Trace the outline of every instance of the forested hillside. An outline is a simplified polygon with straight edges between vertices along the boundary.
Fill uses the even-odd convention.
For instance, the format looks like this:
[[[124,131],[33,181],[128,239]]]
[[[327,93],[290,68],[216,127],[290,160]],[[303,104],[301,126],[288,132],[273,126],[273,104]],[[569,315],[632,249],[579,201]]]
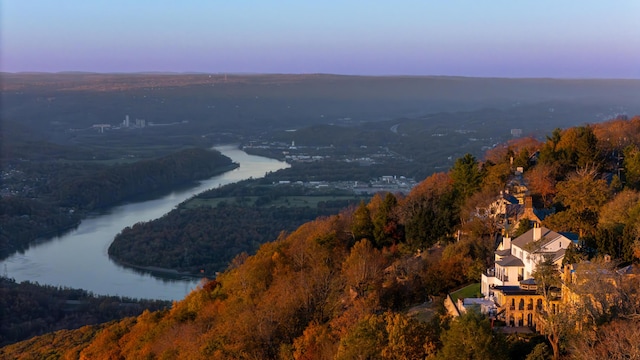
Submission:
[[[51,347],[52,334],[2,348],[0,356],[26,358],[49,356],[92,358],[345,359],[364,358],[379,359],[452,358],[505,359],[546,358],[550,353],[542,337],[522,338],[492,332],[489,320],[473,313],[454,321],[438,308],[443,295],[459,287],[479,280],[481,272],[491,264],[498,234],[504,231],[487,218],[470,216],[474,209],[494,198],[507,184],[517,167],[521,167],[536,205],[556,212],[545,220],[546,227],[580,233],[585,244],[573,254],[572,262],[611,254],[618,262],[638,262],[640,230],[640,117],[553,131],[543,143],[531,138],[518,139],[488,151],[483,162],[470,155],[459,158],[449,172],[433,174],[404,197],[391,194],[378,194],[369,203],[301,225],[298,229],[260,247],[254,256],[238,256],[224,273],[202,285],[166,312],[146,312],[138,317],[89,329],[57,333],[55,349]],[[640,298],[636,290],[621,294],[619,302],[601,303],[588,314],[604,311],[606,316],[587,316],[583,328],[568,327],[559,340],[563,357],[572,358],[598,357],[609,358],[634,349],[639,340],[637,335]],[[422,305],[416,315],[415,305]]]
[[[117,261],[131,266],[148,267],[160,267],[210,276],[215,276],[216,272],[224,270],[235,256],[241,253],[254,253],[260,244],[276,239],[281,232],[292,231],[298,226],[319,216],[327,216],[340,210],[336,207],[291,207],[287,206],[269,207],[244,206],[240,204],[223,203],[214,207],[207,206],[190,209],[176,209],[159,219],[125,228],[114,240],[109,249],[109,255]],[[343,206],[349,202],[341,202]]]
[[[155,191],[166,189],[187,182],[205,178],[233,169],[238,164],[232,164],[230,159],[216,151],[195,148],[185,150],[157,159],[145,160],[130,164],[123,164],[104,168],[92,173],[75,177],[71,176],[64,176],[50,186],[56,189],[57,199],[62,206],[89,209],[101,208],[119,203],[124,199]]]
[[[0,197],[0,258],[27,246],[31,242],[40,237],[51,237],[71,228],[89,211],[112,206],[139,196],[152,194],[227,171],[237,166],[228,158],[218,152],[199,148],[191,148],[160,157],[127,163],[101,164],[90,161],[69,161],[65,159],[23,160],[19,167],[8,166],[4,185],[14,193]],[[72,148],[65,148],[65,153],[72,152]]]
[[[26,339],[49,332],[65,329],[75,329],[86,325],[103,323],[109,321],[141,314],[145,309],[154,311],[169,307],[171,302],[164,301],[131,299],[113,296],[96,296],[84,290],[46,286],[25,282],[19,284],[10,279],[0,277],[0,341],[0,346]]]

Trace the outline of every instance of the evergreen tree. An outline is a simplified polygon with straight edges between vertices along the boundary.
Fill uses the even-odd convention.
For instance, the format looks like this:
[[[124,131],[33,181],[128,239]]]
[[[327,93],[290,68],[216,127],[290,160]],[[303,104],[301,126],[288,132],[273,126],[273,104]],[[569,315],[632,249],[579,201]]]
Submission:
[[[391,245],[397,242],[401,234],[401,228],[400,230],[398,220],[395,215],[395,210],[398,203],[396,198],[392,193],[387,193],[378,210],[373,217],[374,233],[375,242],[378,248]]]
[[[454,184],[454,188],[460,197],[458,202],[462,203],[474,193],[479,190],[483,179],[483,175],[479,167],[478,161],[476,159],[473,155],[467,153],[463,157],[456,160],[450,172]]]
[[[353,219],[352,223],[351,228],[355,242],[362,239],[366,239],[371,241],[374,240],[373,232],[374,230],[374,225],[371,219],[370,212],[366,205],[362,200],[358,207],[353,214]]]

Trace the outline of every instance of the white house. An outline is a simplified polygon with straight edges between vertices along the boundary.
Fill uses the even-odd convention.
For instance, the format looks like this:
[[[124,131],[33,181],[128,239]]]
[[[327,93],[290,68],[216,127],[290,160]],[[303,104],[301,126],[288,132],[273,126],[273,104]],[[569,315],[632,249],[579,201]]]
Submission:
[[[543,227],[536,227],[512,240],[506,236],[495,252],[495,265],[482,274],[481,293],[487,297],[491,295],[491,289],[496,286],[519,286],[521,281],[532,278],[537,263],[543,261],[545,257],[550,257],[560,267],[566,250],[571,243],[577,243],[578,238],[575,234],[567,233],[558,233]]]

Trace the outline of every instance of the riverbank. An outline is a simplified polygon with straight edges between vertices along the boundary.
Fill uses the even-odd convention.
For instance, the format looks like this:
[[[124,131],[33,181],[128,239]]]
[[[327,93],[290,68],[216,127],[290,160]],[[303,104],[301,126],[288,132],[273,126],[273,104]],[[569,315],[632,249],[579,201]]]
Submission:
[[[236,164],[231,170],[201,181],[191,187],[175,189],[157,198],[125,203],[99,213],[92,212],[85,217],[78,227],[53,240],[40,242],[0,262],[0,269],[10,277],[19,282],[28,281],[55,286],[84,289],[95,294],[124,296],[134,298],[149,298],[165,300],[180,300],[200,284],[199,268],[190,269],[191,273],[169,272],[156,262],[152,261],[146,264],[153,267],[146,269],[119,265],[108,257],[108,249],[117,234],[127,227],[157,219],[167,214],[182,202],[204,191],[251,178],[262,178],[265,174],[290,166],[285,163],[247,154],[232,144],[214,148]],[[186,252],[182,248],[178,256],[184,256]],[[159,254],[165,254],[166,250],[159,250]],[[147,235],[142,241],[150,240]],[[199,253],[204,251],[197,249],[193,250]]]
[[[241,165],[228,158],[229,164],[216,167],[209,171],[199,172],[183,181],[171,183],[159,188],[137,193],[131,196],[124,197],[115,202],[108,205],[90,209],[85,209],[81,207],[71,207],[67,205],[53,205],[42,202],[35,202],[31,199],[9,198],[0,198],[0,209],[3,213],[0,217],[3,225],[0,229],[0,261],[4,260],[17,253],[26,251],[30,247],[61,237],[77,228],[81,222],[91,216],[107,212],[114,208],[130,203],[145,201],[164,196],[180,189],[187,189],[195,187],[202,180],[221,175],[236,169]],[[78,186],[74,191],[79,192],[82,187]],[[29,208],[28,213],[24,213],[23,208]],[[68,197],[76,196],[72,194]]]
[[[207,277],[201,274],[197,274],[186,272],[182,272],[174,269],[166,268],[155,266],[142,266],[122,261],[119,260],[109,255],[109,259],[117,265],[127,269],[130,269],[138,271],[143,274],[148,274],[158,278],[169,280],[181,280],[186,278],[191,279],[203,279]]]

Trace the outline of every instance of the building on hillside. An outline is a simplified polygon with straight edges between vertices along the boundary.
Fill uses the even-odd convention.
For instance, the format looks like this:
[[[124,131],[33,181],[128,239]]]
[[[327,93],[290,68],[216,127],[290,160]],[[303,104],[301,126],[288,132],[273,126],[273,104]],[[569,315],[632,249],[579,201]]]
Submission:
[[[543,220],[549,215],[555,212],[551,209],[539,209],[533,206],[533,200],[531,196],[526,196],[524,199],[524,205],[517,208],[516,218],[514,219],[516,226],[521,219],[528,219],[532,226],[541,226]]]
[[[562,288],[549,289],[550,298],[549,308],[545,309],[543,296],[538,292],[538,286],[533,278],[537,264],[549,257],[560,270],[567,247],[573,243],[577,243],[578,239],[575,234],[567,233],[560,233],[538,226],[535,222],[535,227],[515,239],[504,237],[494,254],[495,262],[494,266],[482,274],[481,285],[481,291],[485,298],[480,304],[481,311],[487,313],[493,319],[503,321],[507,326],[518,327],[523,327],[523,331],[532,331],[524,327],[534,328],[538,331],[542,331],[545,325],[544,318],[540,315],[547,311],[556,312],[560,310],[562,300]],[[465,299],[456,304],[461,310],[473,306],[478,307],[475,302]],[[493,306],[487,305],[487,299]]]
[[[554,209],[541,209],[534,206],[532,196],[525,196],[522,203],[510,205],[507,209],[507,212],[505,216],[506,220],[505,230],[512,231],[518,228],[521,220],[525,219],[529,220],[530,226],[534,227],[538,226],[542,226],[542,221],[549,215],[555,213]]]
[[[530,327],[537,327],[539,322],[538,317],[543,308],[543,299],[542,295],[538,293],[536,282],[532,279],[522,280],[517,286],[510,285],[508,286],[497,286],[492,289],[492,293],[491,298],[496,305],[497,310],[495,319],[504,321],[507,326]]]
[[[506,187],[512,195],[517,199],[520,204],[524,204],[524,198],[529,194],[529,190],[525,181],[521,174],[514,173],[509,181],[507,182]]]
[[[628,301],[628,294],[624,294],[625,290],[619,292],[616,290],[625,289],[637,289],[640,285],[640,267],[636,264],[632,264],[616,269],[609,256],[605,256],[603,263],[586,261],[574,264],[568,264],[564,266],[562,278],[562,301],[565,310],[569,310],[577,304],[583,304],[586,300],[601,311],[602,304],[618,304],[621,300],[620,298],[616,299],[616,296],[623,294],[624,301]]]
[[[618,269],[606,255],[603,263],[586,261],[574,264],[567,264],[558,270],[559,285],[546,288],[546,299],[533,278],[521,280],[517,285],[501,285],[492,287],[489,296],[482,299],[458,299],[455,307],[448,296],[449,303],[447,309],[452,316],[458,316],[466,311],[473,310],[487,314],[491,319],[503,322],[507,327],[516,327],[508,332],[530,332],[534,330],[541,334],[549,324],[550,314],[563,313],[566,320],[574,321],[577,330],[588,324],[593,324],[600,314],[610,314],[611,308],[618,312],[623,308],[635,314],[640,305],[628,291],[640,288],[640,266],[633,264]]]
[[[480,207],[476,208],[476,212],[478,216],[483,217],[488,217],[496,219],[506,219],[508,214],[514,210],[511,209],[519,204],[518,200],[512,195],[508,191],[501,191],[499,196],[492,202],[485,207]]]
[[[578,238],[574,233],[559,233],[540,226],[536,226],[515,239],[505,237],[495,252],[495,265],[482,274],[481,285],[481,291],[484,296],[495,303],[497,309],[495,319],[502,320],[509,326],[520,326],[535,327],[538,331],[544,325],[539,316],[543,309],[543,298],[533,277],[537,264],[549,257],[560,270],[566,250],[572,243],[577,244]],[[550,293],[552,297],[549,311],[555,312],[559,310],[561,300],[562,289],[551,289]]]
[[[498,286],[493,287],[490,297],[476,299],[472,298],[458,299],[454,306],[449,296],[445,301],[445,306],[450,315],[455,317],[467,311],[472,310],[487,314],[491,319],[501,321],[508,327],[522,327],[517,332],[531,332],[531,327],[540,332],[544,330],[545,322],[543,315],[545,311],[543,295],[538,292],[538,287],[533,278],[518,282],[518,285]],[[549,311],[554,312],[560,311],[562,298],[560,288],[551,288],[550,293]]]
[[[492,202],[485,206],[480,206],[476,207],[474,216],[483,219],[491,219],[501,228],[505,230],[505,233],[517,229],[522,219],[528,219],[531,226],[541,226],[542,222],[546,217],[555,211],[551,209],[541,209],[534,207],[532,196],[524,196],[521,201],[508,190],[501,192]]]
[[[537,227],[515,239],[505,238],[496,251],[496,259],[495,266],[482,275],[481,290],[485,299],[458,299],[456,306],[457,315],[469,309],[474,309],[487,314],[494,320],[503,321],[508,327],[523,327],[509,331],[528,332],[534,329],[541,334],[548,325],[549,314],[566,313],[574,321],[577,329],[594,321],[593,315],[590,311],[606,313],[623,302],[629,301],[627,290],[640,288],[640,266],[633,264],[617,269],[607,255],[602,262],[583,261],[579,263],[562,265],[565,252],[569,245],[577,242],[577,235],[568,233],[558,233],[542,227]],[[540,261],[545,258],[552,259],[558,271],[559,285],[546,288],[545,297],[532,275]],[[640,303],[631,303],[624,305],[640,308]]]
[[[514,286],[519,287],[521,281],[532,278],[536,265],[547,257],[551,257],[554,263],[560,266],[564,257],[565,252],[571,243],[577,244],[578,240],[577,235],[570,233],[558,233],[543,227],[536,226],[513,240],[508,237],[504,237],[494,255],[495,263],[493,267],[488,269],[482,274],[481,291],[485,297],[492,295],[492,289],[498,286]]]

